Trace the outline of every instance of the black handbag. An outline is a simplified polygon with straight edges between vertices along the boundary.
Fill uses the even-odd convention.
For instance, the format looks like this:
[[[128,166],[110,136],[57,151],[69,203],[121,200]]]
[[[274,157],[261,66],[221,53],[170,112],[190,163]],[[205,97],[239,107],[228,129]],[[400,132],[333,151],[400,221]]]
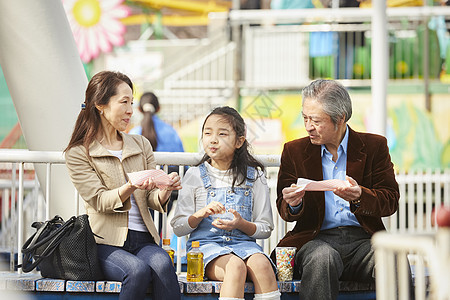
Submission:
[[[74,216],[65,222],[60,216],[56,216],[52,219],[45,222],[35,222],[31,225],[38,230],[22,246],[23,260],[21,267],[24,272],[29,272],[38,267],[43,277],[50,278],[72,280],[101,280],[103,276],[101,270],[97,257],[97,246],[88,219],[88,215],[84,214],[76,217]]]

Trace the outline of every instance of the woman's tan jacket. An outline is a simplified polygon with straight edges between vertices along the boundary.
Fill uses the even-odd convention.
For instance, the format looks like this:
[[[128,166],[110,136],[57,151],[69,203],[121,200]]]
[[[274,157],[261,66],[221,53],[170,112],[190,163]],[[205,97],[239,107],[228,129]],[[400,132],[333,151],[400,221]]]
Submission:
[[[70,149],[65,153],[66,165],[73,184],[85,201],[85,208],[88,215],[92,231],[101,238],[96,237],[96,243],[122,247],[126,239],[128,231],[128,212],[131,207],[131,201],[129,197],[123,204],[118,191],[120,186],[126,183],[128,179],[126,173],[151,169],[155,169],[156,164],[150,142],[146,138],[139,135],[129,135],[121,132],[123,143],[122,162],[105,148],[96,140],[89,147],[90,160],[88,157],[84,146],[77,146]],[[149,211],[149,207],[163,213],[167,207],[162,207],[158,199],[158,188],[151,191],[137,189],[133,194],[144,222],[157,244],[159,244],[160,239]]]

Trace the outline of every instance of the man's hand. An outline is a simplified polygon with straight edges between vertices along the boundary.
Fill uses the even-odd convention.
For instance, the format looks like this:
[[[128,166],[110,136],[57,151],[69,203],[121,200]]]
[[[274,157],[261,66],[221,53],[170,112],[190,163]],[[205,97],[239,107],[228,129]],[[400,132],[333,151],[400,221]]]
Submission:
[[[294,184],[293,184],[289,187],[287,187],[282,190],[283,198],[291,207],[295,207],[301,204],[302,203],[302,199],[305,194],[305,190],[298,191],[298,187]]]
[[[362,192],[362,189],[354,179],[348,176],[346,176],[347,181],[350,183],[350,187],[343,187],[337,188],[333,190],[333,193],[345,200],[350,202],[352,201],[359,200],[361,196]]]

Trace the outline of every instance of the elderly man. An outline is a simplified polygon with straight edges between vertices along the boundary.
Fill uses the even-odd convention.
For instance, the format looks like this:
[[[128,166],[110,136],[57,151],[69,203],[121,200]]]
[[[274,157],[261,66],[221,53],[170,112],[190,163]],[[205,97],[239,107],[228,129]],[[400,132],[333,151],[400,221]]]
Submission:
[[[336,299],[339,291],[339,280],[370,282],[374,281],[374,257],[371,241],[372,234],[380,230],[385,230],[381,218],[393,214],[398,208],[399,192],[386,140],[383,136],[353,131],[347,124],[352,114],[351,100],[347,91],[340,83],[330,80],[316,80],[302,90],[303,102],[302,113],[308,136],[286,143],[282,152],[277,189],[278,194],[277,207],[280,215],[287,222],[296,222],[295,227],[279,242],[278,246],[297,246],[294,271],[296,278],[301,278],[300,299]],[[348,182],[347,186],[324,192],[300,190],[295,184],[299,177],[318,181],[332,179],[340,179]]]

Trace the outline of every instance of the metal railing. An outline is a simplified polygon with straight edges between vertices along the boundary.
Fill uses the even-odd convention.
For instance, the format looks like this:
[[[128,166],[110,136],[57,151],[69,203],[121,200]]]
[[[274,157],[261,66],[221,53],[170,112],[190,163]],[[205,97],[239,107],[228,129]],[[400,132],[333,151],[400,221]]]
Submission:
[[[235,45],[232,41],[228,43],[182,68],[172,74],[164,79],[164,89],[160,90],[155,90],[155,92],[164,104],[161,114],[162,118],[173,125],[182,127],[189,123],[194,119],[202,117],[208,114],[214,107],[223,105],[231,96],[234,85],[234,65]]]
[[[229,18],[232,25],[242,25],[243,36],[242,51],[245,64],[242,87],[262,89],[298,89],[306,83],[317,78],[331,78],[344,81],[345,85],[370,86],[371,72],[372,58],[372,30],[371,25],[374,15],[373,9],[349,8],[319,9],[230,11]],[[428,23],[432,18],[450,19],[450,7],[410,7],[406,8],[390,8],[386,10],[389,41],[389,79],[417,80],[422,79],[438,80],[441,67],[438,38],[435,30],[429,30]]]
[[[375,253],[376,267],[376,289],[377,299],[383,300],[404,299],[411,299],[413,292],[410,282],[411,279],[407,257],[414,254],[414,299],[421,300],[429,299],[436,300],[450,300],[450,258],[449,254],[450,248],[450,229],[446,228],[440,228],[436,233],[430,234],[394,234],[386,232],[377,232],[372,239]]]
[[[229,28],[235,28],[231,36],[243,36],[241,38],[219,50],[215,50],[209,54],[197,59],[188,60],[193,62],[165,78],[165,89],[169,90],[178,87],[188,89],[216,87],[219,82],[223,87],[233,87],[233,80],[239,88],[274,89],[297,89],[317,78],[331,78],[340,80],[349,86],[370,86],[371,81],[372,33],[371,25],[373,17],[373,9],[351,8],[334,9],[253,10],[234,10],[229,13],[219,13],[211,14],[212,19],[229,19]],[[390,8],[386,10],[389,41],[389,79],[412,80],[417,83],[421,80],[438,80],[441,71],[440,46],[437,30],[447,30],[439,25],[429,26],[428,22],[434,18],[450,19],[450,7],[410,7],[406,8]],[[234,77],[238,72],[231,69],[242,69],[241,79]],[[240,56],[239,60],[232,59],[236,50]],[[226,77],[225,81],[217,80]]]
[[[51,173],[53,165],[59,165],[65,163],[61,152],[47,151],[0,150],[0,163],[11,163],[11,178],[8,182],[3,179],[0,194],[2,201],[2,237],[0,247],[11,254],[10,261],[11,271],[14,271],[14,254],[18,252],[18,262],[21,263],[21,247],[23,243],[23,237],[27,235],[26,230],[33,221],[43,221],[49,218],[50,193],[52,181]],[[384,219],[387,229],[391,232],[426,233],[435,232],[435,227],[431,225],[431,214],[434,207],[441,204],[450,205],[450,169],[407,174],[401,171],[396,177],[400,187],[400,202],[399,211],[392,216]],[[257,155],[258,159],[267,167],[267,175],[275,227],[270,238],[264,241],[258,241],[266,253],[270,252],[284,235],[293,227],[295,223],[287,223],[280,218],[275,205],[277,173],[280,160],[280,155]],[[41,220],[23,218],[25,213],[24,204],[26,190],[38,190],[39,184],[36,176],[35,183],[24,180],[24,167],[26,163],[46,164],[46,186],[39,189],[45,190],[44,205],[34,205],[33,207],[44,211],[33,215],[29,218],[41,217]],[[184,175],[184,166],[196,165],[202,157],[200,153],[177,153],[155,152],[155,158],[159,168],[163,169],[167,172],[169,164],[179,166],[180,177]],[[162,218],[155,213],[156,228],[162,221],[162,236],[167,238],[167,215],[163,213]],[[177,239],[177,271],[181,273],[181,246],[180,239]],[[27,201],[38,202],[40,192],[30,193]],[[75,195],[74,200],[78,209],[79,196]],[[16,176],[16,170],[18,170],[18,182]],[[6,227],[7,221],[11,225]],[[17,201],[8,201],[15,198]]]

